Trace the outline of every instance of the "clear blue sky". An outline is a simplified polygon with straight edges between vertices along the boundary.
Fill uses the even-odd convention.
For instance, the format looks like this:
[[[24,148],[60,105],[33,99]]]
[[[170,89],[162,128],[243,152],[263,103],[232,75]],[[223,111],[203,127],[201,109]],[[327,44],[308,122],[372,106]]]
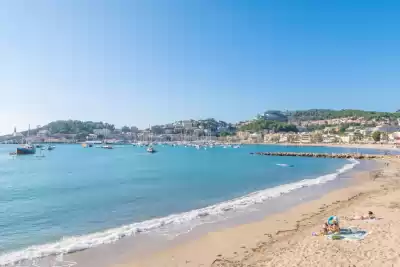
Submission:
[[[250,118],[265,109],[354,108],[372,110],[393,111],[400,108],[400,1],[283,1],[167,0],[102,1],[68,0],[52,1],[0,1],[0,133],[11,132],[14,124],[21,129],[59,119],[101,120],[121,125],[136,125],[140,127],[183,119],[212,117],[233,122]]]

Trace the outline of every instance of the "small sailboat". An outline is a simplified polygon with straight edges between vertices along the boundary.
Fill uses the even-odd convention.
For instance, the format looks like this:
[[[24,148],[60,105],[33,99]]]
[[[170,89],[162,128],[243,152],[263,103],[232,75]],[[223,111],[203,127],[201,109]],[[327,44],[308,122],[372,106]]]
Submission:
[[[101,147],[104,149],[112,149],[114,148],[110,145],[105,145]]]
[[[49,145],[47,148],[48,151],[54,150],[55,148],[55,146],[53,146]]]

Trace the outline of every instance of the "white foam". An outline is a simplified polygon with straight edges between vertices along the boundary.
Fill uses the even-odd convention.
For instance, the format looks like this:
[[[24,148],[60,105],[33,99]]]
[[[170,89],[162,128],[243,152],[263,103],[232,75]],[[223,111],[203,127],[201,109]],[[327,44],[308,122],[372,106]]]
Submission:
[[[21,250],[0,255],[0,266],[9,265],[24,260],[29,260],[46,256],[70,253],[87,249],[103,244],[110,244],[124,237],[131,236],[141,232],[147,232],[171,224],[181,224],[196,219],[210,215],[218,215],[228,211],[243,209],[251,205],[261,203],[268,200],[301,188],[325,183],[334,180],[341,174],[351,169],[360,162],[351,159],[349,164],[345,165],[334,173],[325,175],[314,179],[305,179],[297,182],[286,184],[263,190],[254,192],[245,196],[203,208],[182,213],[170,215],[166,217],[149,220],[137,223],[134,223],[117,228],[82,236],[75,236],[63,238],[57,242],[48,244],[33,246]]]

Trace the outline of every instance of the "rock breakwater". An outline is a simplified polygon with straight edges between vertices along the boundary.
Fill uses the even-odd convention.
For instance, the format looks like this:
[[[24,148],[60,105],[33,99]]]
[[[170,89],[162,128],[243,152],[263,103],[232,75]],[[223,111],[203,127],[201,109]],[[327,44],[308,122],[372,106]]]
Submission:
[[[325,158],[332,158],[349,159],[353,158],[354,159],[381,159],[389,156],[388,155],[370,154],[348,153],[322,153],[300,152],[251,152],[250,154],[254,155],[271,156],[281,156],[300,157],[304,157]]]

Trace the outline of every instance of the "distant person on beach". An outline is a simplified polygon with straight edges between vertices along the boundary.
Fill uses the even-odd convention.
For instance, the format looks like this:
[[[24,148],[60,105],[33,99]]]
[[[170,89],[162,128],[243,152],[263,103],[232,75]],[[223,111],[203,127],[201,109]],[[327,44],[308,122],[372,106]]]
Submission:
[[[371,211],[369,211],[367,215],[355,216],[348,218],[345,219],[350,220],[370,220],[368,219],[372,220],[377,218],[376,217],[375,214]]]

